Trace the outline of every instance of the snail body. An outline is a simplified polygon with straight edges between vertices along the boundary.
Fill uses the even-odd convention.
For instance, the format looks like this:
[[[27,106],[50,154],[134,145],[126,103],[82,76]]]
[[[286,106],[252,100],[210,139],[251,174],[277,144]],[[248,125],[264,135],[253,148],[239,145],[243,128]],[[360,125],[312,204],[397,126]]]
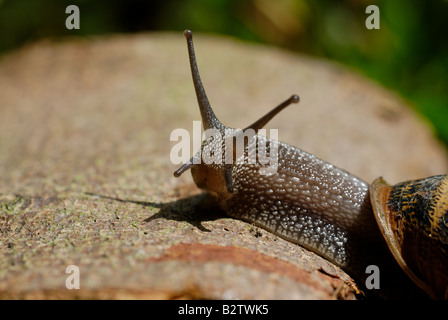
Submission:
[[[250,222],[292,242],[302,245],[336,264],[362,282],[366,279],[366,266],[377,265],[382,272],[381,279],[393,289],[396,283],[413,288],[408,292],[414,292],[413,284],[401,271],[400,266],[412,280],[433,298],[446,298],[448,285],[447,275],[448,265],[447,257],[448,231],[448,202],[440,199],[448,194],[447,176],[432,179],[440,182],[432,194],[436,203],[444,202],[435,214],[419,211],[418,220],[425,221],[426,214],[434,224],[424,229],[415,221],[415,214],[408,214],[403,225],[395,221],[400,220],[400,214],[393,214],[403,204],[399,190],[406,185],[388,186],[380,179],[371,186],[361,179],[296,147],[256,134],[260,129],[278,113],[290,104],[299,102],[299,96],[293,95],[264,116],[243,130],[226,127],[216,117],[211,107],[201,81],[196,61],[191,31],[187,30],[183,33],[187,40],[192,77],[205,131],[212,128],[216,133],[206,138],[202,143],[200,151],[173,173],[177,177],[189,169],[197,186],[213,194],[224,211],[230,216]],[[438,242],[428,250],[428,265],[424,266],[410,258],[413,248],[401,249],[409,243],[398,240],[408,229],[397,231],[410,226],[414,227],[421,231],[414,242],[424,241],[418,245],[418,256],[436,237]],[[257,161],[261,149],[268,155],[273,155],[277,161],[274,171],[264,162]],[[205,154],[213,155],[215,161],[202,161]],[[437,264],[437,274],[431,274],[431,263]],[[239,149],[231,142],[240,141],[243,147]],[[411,191],[419,192],[417,187],[410,187]],[[436,220],[441,222],[435,227]]]

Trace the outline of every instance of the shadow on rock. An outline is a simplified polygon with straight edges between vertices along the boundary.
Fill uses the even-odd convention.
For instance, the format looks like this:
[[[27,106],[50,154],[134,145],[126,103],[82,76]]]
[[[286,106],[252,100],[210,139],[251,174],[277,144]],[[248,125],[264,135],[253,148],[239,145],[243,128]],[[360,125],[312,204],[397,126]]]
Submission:
[[[156,213],[142,221],[147,222],[147,223],[157,219],[162,218],[170,220],[180,221],[184,221],[204,232],[211,232],[201,224],[206,221],[212,221],[221,218],[227,217],[227,215],[219,208],[214,199],[210,194],[205,193],[165,203],[157,202],[149,202],[118,198],[86,192],[85,194],[91,196],[126,203],[132,203],[147,207],[157,208],[161,209]]]

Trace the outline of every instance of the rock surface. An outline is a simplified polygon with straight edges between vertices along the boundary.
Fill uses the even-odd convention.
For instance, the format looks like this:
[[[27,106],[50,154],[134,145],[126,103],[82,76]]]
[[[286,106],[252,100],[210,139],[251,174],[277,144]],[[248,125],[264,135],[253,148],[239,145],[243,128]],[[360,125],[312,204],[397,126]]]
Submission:
[[[170,163],[170,132],[177,127],[192,131],[192,120],[200,120],[188,64],[185,40],[181,33],[150,33],[143,34],[38,42],[2,57],[0,63],[0,298],[96,298],[103,299],[146,298],[166,299],[179,298],[248,299],[354,299],[354,286],[344,272],[318,256],[252,225],[226,217],[213,203],[212,199],[196,188],[188,173],[177,179],[171,174],[179,165]],[[412,112],[399,97],[337,64],[268,47],[240,42],[233,39],[195,34],[196,53],[204,84],[215,112],[223,123],[233,127],[244,127],[295,92],[301,96],[301,103],[290,107],[270,123],[268,128],[279,128],[279,139],[304,149],[369,181],[381,175],[390,183],[447,172],[447,156],[427,125]],[[71,265],[79,266],[81,290],[68,290],[66,268]]]

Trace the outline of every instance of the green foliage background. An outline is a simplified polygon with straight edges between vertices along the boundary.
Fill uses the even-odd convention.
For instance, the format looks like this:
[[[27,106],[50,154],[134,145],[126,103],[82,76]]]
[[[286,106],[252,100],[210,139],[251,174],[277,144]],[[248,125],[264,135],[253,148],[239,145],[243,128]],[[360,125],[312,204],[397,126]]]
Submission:
[[[416,110],[433,124],[441,140],[448,144],[448,0],[384,0],[380,1],[370,0],[166,0],[145,1],[141,0],[73,0],[0,0],[0,54],[42,37],[79,36],[112,33],[128,33],[151,30],[170,30],[181,31],[188,28],[194,31],[226,34],[250,41],[265,43],[336,60],[362,72],[405,97]],[[66,30],[65,25],[65,8],[72,3],[80,8],[81,30]],[[380,30],[369,30],[365,27],[366,7],[372,3],[380,8]]]

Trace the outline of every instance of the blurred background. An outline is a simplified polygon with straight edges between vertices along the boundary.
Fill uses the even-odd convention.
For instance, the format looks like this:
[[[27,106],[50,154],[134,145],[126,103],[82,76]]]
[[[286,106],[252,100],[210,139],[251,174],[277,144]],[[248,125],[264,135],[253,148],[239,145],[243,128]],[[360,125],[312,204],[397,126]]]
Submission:
[[[440,139],[448,146],[448,0],[385,0],[381,1],[367,0],[157,0],[148,1],[138,0],[121,1],[117,0],[0,0],[0,55],[44,37],[83,36],[117,33],[128,33],[163,30],[180,31],[188,28],[194,31],[228,35],[252,42],[263,43],[338,61],[377,81],[403,96],[415,110],[432,123]],[[69,31],[65,26],[66,15],[65,10],[68,5],[79,6],[81,29]],[[380,10],[380,30],[368,30],[364,25],[369,14],[365,12],[367,5],[376,4]]]

